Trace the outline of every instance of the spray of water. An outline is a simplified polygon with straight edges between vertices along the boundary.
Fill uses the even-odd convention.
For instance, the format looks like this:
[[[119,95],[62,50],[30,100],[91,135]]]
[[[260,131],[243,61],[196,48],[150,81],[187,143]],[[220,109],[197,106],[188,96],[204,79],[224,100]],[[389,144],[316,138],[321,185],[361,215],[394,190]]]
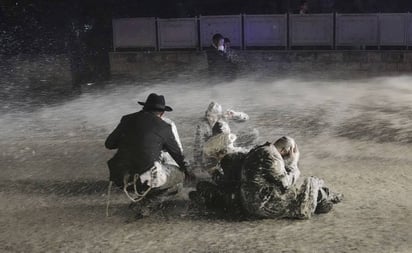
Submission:
[[[183,136],[191,132],[193,124],[202,117],[208,103],[214,101],[220,102],[225,110],[230,108],[244,111],[251,116],[250,124],[257,127],[263,127],[262,136],[269,136],[275,133],[297,134],[301,135],[327,132],[334,135],[350,135],[347,128],[354,127],[353,131],[358,132],[355,125],[348,126],[355,122],[370,126],[380,124],[397,130],[387,137],[389,141],[412,142],[412,138],[405,135],[411,125],[410,113],[412,88],[410,86],[411,76],[342,81],[309,81],[289,79],[267,82],[258,82],[243,80],[212,86],[204,82],[186,84],[166,83],[148,86],[111,84],[106,89],[92,90],[64,103],[40,107],[36,110],[27,112],[18,109],[0,116],[1,138],[20,137],[62,138],[80,136],[86,133],[100,137],[110,132],[116,125],[122,115],[141,109],[136,101],[144,101],[149,93],[154,92],[165,95],[168,104],[175,110],[167,115],[180,126]],[[369,136],[373,139],[380,140],[378,136]]]
[[[331,81],[327,80],[318,81],[297,79],[284,79],[273,81],[239,80],[229,83],[214,85],[202,81],[181,83],[164,81],[157,84],[145,85],[114,81],[101,89],[90,88],[82,94],[71,99],[61,98],[64,102],[38,106],[34,103],[29,110],[16,108],[0,116],[0,138],[3,144],[3,158],[10,169],[2,171],[4,175],[14,174],[21,177],[23,171],[28,178],[39,174],[42,178],[58,177],[71,178],[75,175],[79,177],[106,178],[107,170],[105,162],[113,154],[105,152],[103,144],[104,140],[120,121],[121,116],[142,109],[136,101],[144,101],[149,94],[153,92],[165,95],[166,101],[174,110],[165,115],[176,122],[186,156],[192,161],[192,150],[196,125],[204,115],[207,106],[212,100],[221,103],[224,109],[233,109],[246,112],[251,118],[243,125],[249,128],[255,128],[260,132],[260,142],[273,141],[284,135],[292,136],[298,141],[302,154],[302,163],[308,167],[313,167],[324,157],[342,157],[358,159],[370,158],[408,160],[407,153],[412,151],[412,89],[410,76],[367,79]],[[43,158],[50,156],[48,160]]]

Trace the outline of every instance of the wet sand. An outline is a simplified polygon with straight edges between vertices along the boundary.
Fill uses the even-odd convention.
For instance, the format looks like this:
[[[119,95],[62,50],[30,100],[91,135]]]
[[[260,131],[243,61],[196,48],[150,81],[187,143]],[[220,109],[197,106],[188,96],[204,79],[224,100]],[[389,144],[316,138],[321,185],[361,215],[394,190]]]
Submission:
[[[265,83],[244,81],[218,86],[203,84],[161,84],[150,87],[120,86],[87,93],[63,103],[44,106],[28,111],[16,110],[0,117],[1,170],[0,175],[0,252],[410,252],[412,247],[412,201],[409,194],[412,190],[412,90],[410,77],[392,77],[388,78],[333,82],[320,82],[287,80]],[[345,199],[328,214],[316,215],[310,220],[237,220],[200,214],[187,200],[188,188],[150,217],[136,221],[126,198],[119,190],[112,195],[111,217],[105,218],[105,211],[108,171],[105,163],[114,153],[103,148],[105,138],[119,121],[120,116],[139,108],[136,104],[153,91],[165,94],[167,101],[175,109],[168,116],[176,122],[187,155],[190,159],[195,124],[211,100],[221,102],[224,108],[230,107],[248,112],[252,119],[246,125],[260,130],[262,142],[271,141],[285,134],[295,137],[301,149],[300,167],[302,172],[300,182],[307,176],[320,176],[332,189],[344,193]]]

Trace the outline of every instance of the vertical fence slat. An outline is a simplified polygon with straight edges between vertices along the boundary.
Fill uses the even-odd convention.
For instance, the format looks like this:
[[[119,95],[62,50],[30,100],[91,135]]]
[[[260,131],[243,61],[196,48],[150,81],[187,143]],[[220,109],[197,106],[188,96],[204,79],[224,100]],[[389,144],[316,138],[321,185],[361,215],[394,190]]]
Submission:
[[[291,14],[289,16],[289,20],[290,28],[289,26],[290,46],[328,46],[333,47],[333,14],[313,14],[309,15]]]
[[[114,48],[130,48],[145,47],[156,48],[156,35],[155,18],[149,17],[151,18],[135,18],[113,19],[113,44]]]

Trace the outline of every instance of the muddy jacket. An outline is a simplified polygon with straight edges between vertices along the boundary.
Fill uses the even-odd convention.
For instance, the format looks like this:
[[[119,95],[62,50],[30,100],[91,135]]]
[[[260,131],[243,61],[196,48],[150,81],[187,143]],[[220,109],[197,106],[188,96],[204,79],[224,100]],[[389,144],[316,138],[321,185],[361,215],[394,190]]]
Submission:
[[[115,182],[119,187],[123,184],[122,179],[125,174],[133,175],[134,173],[142,174],[153,166],[154,162],[159,160],[162,150],[167,151],[178,164],[182,171],[186,171],[186,164],[181,150],[174,137],[171,126],[159,117],[151,113],[142,110],[136,113],[130,114],[122,117],[120,124],[116,128],[107,138],[105,144],[106,148],[111,149],[118,149],[117,153],[108,162],[110,173],[110,180]]]
[[[196,168],[200,170],[202,170],[206,168],[206,163],[207,163],[204,158],[203,152],[203,148],[204,144],[212,135],[212,127],[211,127],[206,119],[202,119],[200,123],[197,125],[195,135],[193,153],[193,163]]]
[[[296,197],[296,190],[294,186],[300,174],[300,172],[297,166],[286,167],[282,157],[273,144],[267,143],[252,149],[248,154],[244,162],[241,175],[241,193],[242,201],[246,210],[251,214],[263,217],[286,217],[288,214],[288,209],[292,200]]]
[[[309,219],[316,210],[318,204],[329,199],[329,190],[322,179],[315,177],[310,177],[306,178],[301,186],[297,188],[296,181],[300,174],[296,161],[285,161],[279,153],[273,144],[267,143],[252,150],[247,154],[243,164],[241,175],[240,197],[243,208],[250,214],[260,217],[269,218],[286,218]]]

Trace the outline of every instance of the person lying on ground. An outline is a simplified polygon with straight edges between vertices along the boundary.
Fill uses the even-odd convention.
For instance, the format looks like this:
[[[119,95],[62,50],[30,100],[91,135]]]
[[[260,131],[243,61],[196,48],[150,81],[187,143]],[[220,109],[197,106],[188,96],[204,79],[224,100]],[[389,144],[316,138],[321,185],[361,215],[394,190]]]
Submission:
[[[240,168],[243,160],[249,150],[246,148],[234,146],[236,135],[231,133],[227,122],[220,120],[213,126],[213,136],[205,143],[203,153],[206,164],[208,173],[212,176],[212,181],[208,180],[200,181],[196,186],[196,191],[189,192],[189,198],[199,206],[206,207],[210,209],[221,210],[240,210],[239,198],[240,172]]]
[[[196,127],[194,142],[193,155],[193,162],[194,168],[201,171],[205,169],[207,165],[203,155],[203,149],[204,145],[209,139],[213,134],[212,129],[216,122],[220,120],[227,122],[229,121],[242,122],[249,120],[249,117],[246,113],[237,111],[230,109],[224,112],[223,113],[222,107],[219,103],[215,102],[211,102],[208,106],[204,116]],[[251,130],[245,131],[236,139],[240,139],[238,146],[252,146],[256,141],[258,137],[258,131],[255,129]]]
[[[296,183],[300,175],[298,164],[300,154],[296,143],[293,138],[285,136],[273,143],[268,142],[253,149],[247,154],[242,167],[240,192],[241,202],[245,211],[252,216],[263,218],[285,218],[308,219],[315,213],[325,213],[330,211],[335,203],[341,202],[343,196],[330,191],[323,180],[316,177],[307,177],[299,188]]]

